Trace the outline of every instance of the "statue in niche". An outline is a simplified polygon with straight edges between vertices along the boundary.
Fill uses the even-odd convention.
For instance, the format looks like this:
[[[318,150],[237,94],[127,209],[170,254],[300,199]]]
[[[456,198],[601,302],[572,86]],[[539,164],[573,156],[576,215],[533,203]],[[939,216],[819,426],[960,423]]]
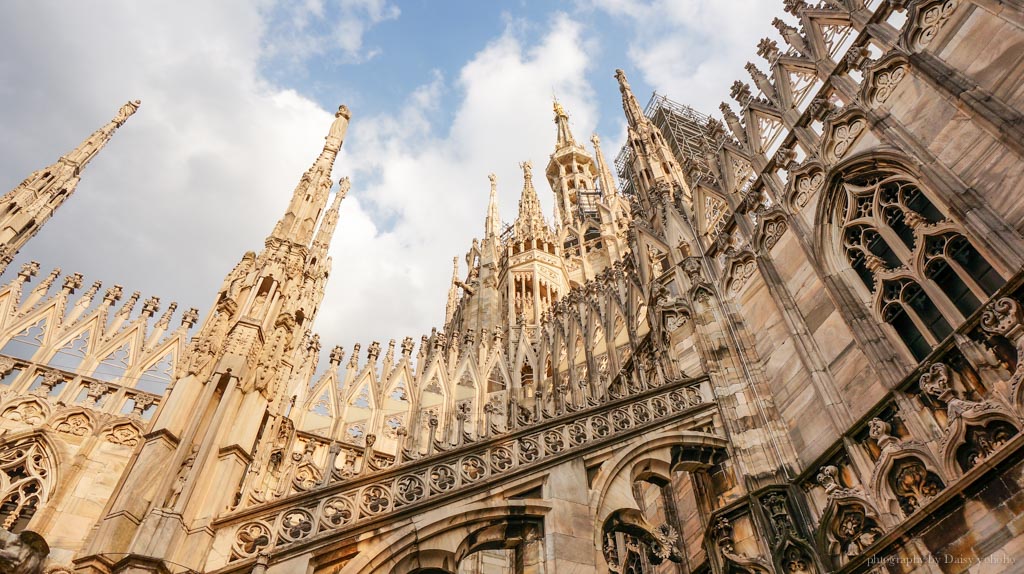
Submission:
[[[185,376],[193,376],[203,381],[208,376],[217,352],[218,346],[209,338],[204,338],[196,343],[188,357],[185,368]]]
[[[199,447],[193,447],[189,455],[182,464],[177,474],[170,494],[164,508],[173,508],[176,504],[183,490],[188,478],[189,473],[194,465]]]
[[[273,362],[264,360],[258,365],[255,374],[252,388],[262,393],[268,400],[273,397],[276,390],[276,378],[277,370],[276,366]]]
[[[245,253],[240,261],[231,272],[227,276],[220,292],[219,301],[227,299],[238,302],[238,297],[246,279],[253,267],[255,262],[255,253],[250,251]]]
[[[268,294],[268,290],[261,290],[257,294],[252,305],[250,309],[249,316],[257,316],[262,310],[267,300]]]

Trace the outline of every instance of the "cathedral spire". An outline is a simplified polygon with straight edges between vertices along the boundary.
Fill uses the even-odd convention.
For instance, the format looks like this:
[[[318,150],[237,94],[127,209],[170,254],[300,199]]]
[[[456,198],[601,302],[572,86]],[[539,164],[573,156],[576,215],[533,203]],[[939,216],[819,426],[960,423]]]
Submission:
[[[492,173],[488,175],[490,183],[490,193],[488,207],[485,224],[485,237],[496,237],[500,236],[501,231],[500,227],[501,223],[498,207],[497,196],[496,174]]]
[[[445,324],[446,328],[451,322],[454,316],[458,300],[458,285],[459,281],[458,276],[458,256],[453,257],[453,271],[449,289],[446,307],[446,313]]]
[[[39,230],[76,189],[82,170],[110,140],[114,132],[134,114],[142,103],[138,99],[123,105],[112,120],[91,135],[73,150],[59,158],[55,163],[32,174],[15,188],[0,198],[0,254],[0,274],[4,271],[15,255]]]
[[[326,204],[331,186],[331,171],[346,134],[351,114],[347,106],[341,105],[335,115],[335,119],[330,128],[322,152],[310,168],[303,175],[295,189],[288,209],[273,231],[271,237],[278,240],[291,242],[303,245],[309,245],[316,223]]]
[[[549,234],[549,230],[547,224],[544,220],[539,200],[532,181],[532,164],[529,160],[519,164],[523,171],[524,184],[519,205],[518,217],[515,223],[515,233],[518,240],[543,237]]]
[[[555,99],[553,106],[555,116],[554,120],[557,126],[557,135],[556,150],[569,146],[574,146],[576,143],[573,137],[568,124],[568,116],[560,103]]]
[[[640,106],[632,92],[631,88],[622,69],[617,69],[615,75],[619,85],[622,96],[623,106],[630,127],[634,127],[647,121]]]
[[[346,176],[339,180],[339,188],[335,195],[334,200],[322,219],[313,242],[313,257],[319,257],[322,261],[326,256],[338,221],[340,205],[350,189],[350,179]]]
[[[595,153],[595,158],[598,169],[598,175],[601,187],[602,194],[606,197],[610,197],[616,193],[615,181],[612,174],[611,170],[606,162],[600,147],[600,138],[595,132],[591,138]]]

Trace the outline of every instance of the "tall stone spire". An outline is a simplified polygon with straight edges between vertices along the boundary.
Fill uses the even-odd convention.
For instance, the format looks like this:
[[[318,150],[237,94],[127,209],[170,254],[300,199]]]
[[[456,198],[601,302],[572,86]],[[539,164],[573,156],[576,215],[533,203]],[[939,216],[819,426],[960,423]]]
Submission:
[[[568,146],[576,145],[568,124],[568,117],[562,105],[556,100],[553,105],[554,112],[555,116],[554,120],[557,126],[557,133],[556,150]]]
[[[312,244],[313,249],[311,255],[323,259],[326,255],[338,222],[339,211],[342,200],[346,197],[351,185],[349,179],[346,175],[339,180],[339,188],[330,207],[324,215],[321,221]]]
[[[630,127],[635,127],[648,121],[644,115],[642,109],[633,94],[630,86],[622,69],[616,69],[615,76],[618,81],[623,103],[623,107]]]
[[[343,104],[337,111],[321,154],[304,174],[295,189],[288,209],[273,231],[271,237],[277,239],[305,245],[309,244],[313,234],[313,230],[326,204],[331,186],[331,171],[338,152],[347,132],[351,111]]]
[[[602,192],[607,196],[615,195],[617,189],[615,185],[615,181],[611,171],[603,155],[600,145],[600,138],[595,132],[591,138],[594,149],[596,162],[598,169],[598,174]]]
[[[488,175],[490,183],[490,193],[485,225],[485,238],[496,237],[500,236],[501,231],[500,227],[501,223],[498,206],[497,197],[497,192],[496,175],[492,173]]]
[[[584,219],[596,217],[598,196],[595,192],[594,183],[596,172],[593,160],[584,147],[574,140],[568,124],[568,116],[562,106],[556,101],[554,105],[554,121],[557,127],[555,151],[551,154],[545,173],[554,195],[555,203],[555,222],[558,229],[581,224]]]
[[[111,138],[114,132],[134,114],[142,103],[138,99],[123,105],[112,120],[91,135],[78,146],[58,159],[54,164],[33,173],[15,188],[0,198],[0,274],[4,271],[15,255],[39,230],[76,189],[81,172]]]
[[[246,489],[247,469],[254,451],[258,457],[268,456],[268,437],[276,437],[285,420],[289,402],[301,377],[295,377],[310,361],[310,329],[322,299],[330,265],[325,253],[337,222],[337,210],[349,186],[345,180],[323,220],[314,240],[313,231],[325,207],[331,186],[330,173],[348,126],[349,110],[341,105],[329,132],[322,153],[298,183],[288,208],[259,253],[247,252],[222,283],[210,313],[177,363],[175,380],[150,424],[150,430],[167,440],[146,441],[135,455],[95,532],[88,554],[119,553],[132,557],[116,573],[148,571],[138,564],[154,564],[159,556],[197,571],[212,539],[207,536],[212,517],[209,510],[232,507]],[[188,552],[172,551],[178,543]]]
[[[628,137],[627,142],[632,152],[632,169],[638,175],[637,190],[645,207],[649,206],[651,193],[657,190],[664,190],[670,203],[678,196],[684,201],[688,209],[692,209],[692,195],[673,153],[660,129],[645,116],[631,90],[623,71],[618,68],[615,75],[622,94],[623,108],[628,120]]]
[[[529,160],[519,164],[523,171],[524,184],[519,205],[518,217],[515,223],[515,230],[516,238],[520,240],[535,238],[547,237],[550,233],[548,226],[544,220],[539,200],[532,181],[532,164]]]
[[[458,271],[458,256],[453,257],[453,271],[447,299],[445,325],[449,325],[453,319],[458,301],[458,290],[459,286]]]

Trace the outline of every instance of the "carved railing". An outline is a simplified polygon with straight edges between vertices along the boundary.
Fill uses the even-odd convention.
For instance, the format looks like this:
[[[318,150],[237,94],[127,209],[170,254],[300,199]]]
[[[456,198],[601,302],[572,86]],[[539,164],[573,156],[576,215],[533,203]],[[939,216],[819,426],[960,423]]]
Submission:
[[[162,396],[126,386],[17,358],[0,355],[0,405],[5,406],[0,416],[11,419],[13,413],[19,413],[18,407],[28,399],[36,399],[65,408],[81,407],[95,411],[129,418],[141,422],[149,419],[160,403]],[[29,422],[22,416],[14,416],[14,420]]]
[[[417,509],[492,483],[494,479],[505,479],[569,456],[578,456],[579,450],[614,441],[675,418],[702,413],[713,404],[706,378],[674,381],[640,395],[618,400],[583,412],[569,414],[481,443],[412,461],[375,474],[325,486],[309,492],[292,496],[261,508],[252,508],[225,516],[220,520],[215,552],[231,562],[252,558],[263,552],[334,535],[340,531],[365,525],[377,519],[392,519],[395,512]]]

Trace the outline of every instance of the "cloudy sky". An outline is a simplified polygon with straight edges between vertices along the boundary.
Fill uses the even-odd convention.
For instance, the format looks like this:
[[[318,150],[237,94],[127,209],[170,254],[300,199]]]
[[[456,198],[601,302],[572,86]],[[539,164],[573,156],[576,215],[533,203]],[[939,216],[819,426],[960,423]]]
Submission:
[[[86,171],[76,193],[22,252],[10,270],[29,259],[41,262],[43,275],[53,266],[132,291],[207,311],[220,281],[246,250],[257,250],[285,208],[297,180],[318,154],[338,103],[352,108],[352,124],[334,175],[353,178],[332,246],[334,270],[317,325],[325,347],[420,335],[442,321],[453,255],[463,255],[474,237],[482,234],[490,171],[498,174],[502,218],[511,223],[521,187],[520,160],[543,166],[555,140],[550,101],[556,95],[568,112],[577,140],[597,131],[611,160],[622,143],[625,128],[613,69],[624,68],[642,105],[654,89],[706,113],[716,112],[734,78],[748,80],[742,64],[754,60],[758,38],[776,35],[769,21],[781,12],[781,0],[748,0],[406,1],[374,0],[86,2],[33,1],[0,3],[0,192],[14,187],[29,173],[50,163],[112,117],[126,99],[142,99],[142,106]],[[550,214],[551,194],[544,184],[540,196]]]

